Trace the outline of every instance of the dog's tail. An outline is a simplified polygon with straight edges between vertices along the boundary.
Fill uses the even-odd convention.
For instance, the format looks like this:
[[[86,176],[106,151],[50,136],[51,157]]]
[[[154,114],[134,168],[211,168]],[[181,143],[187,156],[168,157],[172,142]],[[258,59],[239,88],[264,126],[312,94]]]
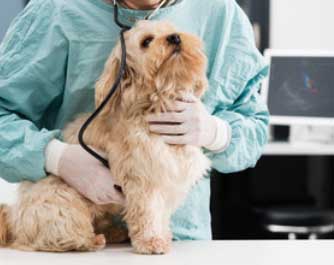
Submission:
[[[9,221],[9,207],[6,205],[1,205],[0,203],[0,246],[7,246],[9,243],[10,228]]]

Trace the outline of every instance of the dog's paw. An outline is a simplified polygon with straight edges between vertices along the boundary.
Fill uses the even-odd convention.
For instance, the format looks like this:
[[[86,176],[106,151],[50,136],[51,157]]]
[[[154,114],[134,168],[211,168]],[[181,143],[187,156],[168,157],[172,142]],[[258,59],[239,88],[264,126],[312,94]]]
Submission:
[[[98,234],[100,235],[96,235],[94,241],[94,245],[93,250],[97,250],[105,248],[106,244],[106,239],[104,235],[102,234]]]
[[[171,240],[157,237],[153,237],[145,240],[136,240],[133,244],[135,251],[136,252],[140,254],[165,254],[169,252],[171,247]]]

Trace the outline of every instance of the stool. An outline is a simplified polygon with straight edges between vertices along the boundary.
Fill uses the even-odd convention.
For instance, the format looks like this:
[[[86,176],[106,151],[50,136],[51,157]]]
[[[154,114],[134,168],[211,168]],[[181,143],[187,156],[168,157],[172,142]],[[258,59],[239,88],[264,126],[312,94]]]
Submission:
[[[255,212],[260,221],[261,224],[265,231],[276,234],[280,234],[287,235],[287,239],[294,240],[299,238],[297,237],[303,235],[311,239],[317,239],[321,236],[334,232],[334,212],[329,210],[323,210],[314,208],[294,207],[274,207],[272,208],[256,208]]]

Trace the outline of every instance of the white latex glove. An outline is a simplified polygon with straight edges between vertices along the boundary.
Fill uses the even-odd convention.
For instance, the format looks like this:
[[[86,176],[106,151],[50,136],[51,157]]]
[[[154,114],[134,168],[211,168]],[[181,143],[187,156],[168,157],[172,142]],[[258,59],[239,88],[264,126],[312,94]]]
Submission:
[[[93,202],[100,205],[112,203],[120,204],[124,204],[124,195],[114,187],[117,184],[111,175],[109,169],[107,168],[99,161],[87,152],[79,145],[66,144],[54,139],[48,145],[46,149],[46,171],[60,177],[68,184],[75,189],[81,194]]]
[[[176,101],[169,111],[169,112],[158,114],[151,114],[146,117],[146,119],[149,123],[149,130],[154,133],[160,134],[164,141],[169,144],[176,145],[192,145],[206,148],[214,152],[223,152],[228,146],[231,139],[231,129],[228,123],[216,117],[209,114],[201,101],[193,96],[188,96],[184,99]]]

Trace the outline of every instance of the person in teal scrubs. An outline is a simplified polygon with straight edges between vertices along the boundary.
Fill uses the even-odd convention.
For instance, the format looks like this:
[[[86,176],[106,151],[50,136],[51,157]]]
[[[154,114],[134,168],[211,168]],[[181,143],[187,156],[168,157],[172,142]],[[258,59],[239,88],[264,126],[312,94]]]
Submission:
[[[13,21],[0,47],[0,176],[9,182],[36,181],[46,177],[48,173],[56,174],[86,197],[97,203],[123,203],[123,195],[114,189],[114,180],[107,169],[79,146],[63,143],[61,129],[81,112],[88,112],[94,110],[94,84],[103,70],[104,63],[119,38],[119,29],[113,20],[113,6],[110,1],[100,0],[31,0],[25,9]],[[183,102],[186,110],[182,123],[187,124],[183,137],[172,133],[181,128],[170,128],[164,123],[158,128],[152,125],[150,129],[161,134],[166,142],[172,144],[190,144],[201,146],[212,162],[213,168],[223,173],[237,172],[255,165],[267,140],[268,110],[259,95],[260,82],[268,74],[268,69],[255,45],[254,36],[250,22],[235,0],[176,0],[172,1],[150,0],[120,0],[120,18],[126,24],[132,25],[150,14],[153,20],[167,20],[173,22],[179,30],[196,34],[204,41],[209,63],[207,73],[209,89],[201,101],[191,101]],[[210,188],[210,179],[206,176],[195,186],[184,203],[173,216],[171,225],[175,240],[204,240],[211,239],[211,224],[209,208]],[[165,122],[172,121],[175,115],[167,115],[163,117],[154,116],[148,117],[148,122],[161,121]],[[158,6],[160,9],[151,14]]]

